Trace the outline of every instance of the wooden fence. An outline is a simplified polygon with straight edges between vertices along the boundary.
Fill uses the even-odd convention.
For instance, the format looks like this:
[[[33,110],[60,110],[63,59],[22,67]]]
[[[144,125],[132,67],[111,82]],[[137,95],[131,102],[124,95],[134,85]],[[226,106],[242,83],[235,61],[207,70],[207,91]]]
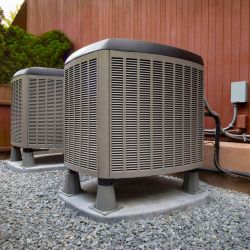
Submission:
[[[11,90],[10,86],[6,85],[0,85],[0,159],[2,159],[7,158],[10,152],[11,147],[10,142],[10,136],[11,130],[10,126],[11,116]]]

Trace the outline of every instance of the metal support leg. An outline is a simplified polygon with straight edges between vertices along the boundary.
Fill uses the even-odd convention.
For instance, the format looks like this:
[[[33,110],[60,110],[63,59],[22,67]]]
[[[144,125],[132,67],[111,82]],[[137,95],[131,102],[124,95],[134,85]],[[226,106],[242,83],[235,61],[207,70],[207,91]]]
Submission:
[[[79,173],[69,169],[67,173],[65,173],[65,177],[64,190],[63,192],[68,196],[78,194],[81,192],[81,188],[80,184]]]
[[[21,149],[18,147],[12,146],[11,150],[11,154],[10,159],[11,162],[22,161]]]
[[[35,165],[34,157],[33,153],[33,149],[29,148],[24,148],[23,151],[23,166],[26,167],[31,167]]]
[[[189,171],[191,172],[187,172],[184,174],[183,189],[184,191],[188,193],[195,194],[201,192],[201,190],[199,184],[199,173],[196,171]]]
[[[100,211],[101,212],[110,211],[110,212],[117,209],[117,206],[115,193],[113,184],[111,180],[112,179],[103,179],[99,178],[98,181],[97,193],[96,200],[95,209]]]

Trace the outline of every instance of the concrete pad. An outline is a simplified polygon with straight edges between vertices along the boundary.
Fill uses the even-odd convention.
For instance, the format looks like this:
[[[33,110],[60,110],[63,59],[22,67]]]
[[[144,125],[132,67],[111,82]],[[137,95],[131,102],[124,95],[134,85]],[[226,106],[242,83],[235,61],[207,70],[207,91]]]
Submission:
[[[13,162],[9,160],[6,161],[8,167],[13,170],[13,171],[22,173],[29,172],[36,172],[47,171],[60,170],[64,170],[66,169],[64,165],[64,158],[62,154],[44,154],[42,155],[36,155],[34,156],[35,162],[35,166],[31,167],[23,167],[22,161],[14,162]]]
[[[162,176],[156,176],[152,177],[130,179],[116,180],[115,179],[114,184],[118,206],[121,208],[111,213],[104,215],[95,211],[91,208],[95,203],[97,184],[97,179],[94,179],[81,183],[81,187],[86,192],[76,195],[68,196],[61,192],[58,194],[66,203],[68,205],[80,214],[95,220],[99,221],[113,223],[125,219],[138,219],[158,216],[164,214],[171,214],[186,210],[205,203],[210,200],[209,192],[205,191],[195,194],[186,193],[181,189],[182,181],[174,179],[170,177]]]

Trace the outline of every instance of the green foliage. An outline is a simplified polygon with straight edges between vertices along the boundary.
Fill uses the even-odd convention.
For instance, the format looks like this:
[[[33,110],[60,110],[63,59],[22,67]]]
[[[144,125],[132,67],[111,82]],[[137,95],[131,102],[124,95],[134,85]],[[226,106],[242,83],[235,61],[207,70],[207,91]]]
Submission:
[[[4,12],[2,8],[0,6],[0,26],[4,18]]]
[[[64,62],[68,55],[71,49],[71,44],[67,37],[62,33],[58,31],[51,31],[44,34],[40,36],[35,36],[26,32],[20,28],[16,26],[11,26],[7,28],[0,25],[0,83],[8,83],[11,79],[15,72],[23,68],[39,66],[44,67],[48,67],[63,68]]]

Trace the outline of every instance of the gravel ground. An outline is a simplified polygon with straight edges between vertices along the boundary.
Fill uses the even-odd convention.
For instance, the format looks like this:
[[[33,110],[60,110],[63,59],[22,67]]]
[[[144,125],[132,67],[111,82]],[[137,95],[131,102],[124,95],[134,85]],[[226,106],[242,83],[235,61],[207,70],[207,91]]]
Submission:
[[[0,249],[126,249],[224,249],[250,249],[250,195],[218,188],[202,183],[202,188],[210,189],[213,200],[208,204],[171,216],[161,216],[156,218],[134,221],[123,221],[113,224],[98,223],[78,215],[70,209],[66,208],[64,204],[58,197],[57,192],[62,189],[63,177],[63,171],[36,173],[15,173],[7,169],[4,163],[0,163]],[[89,177],[81,177],[83,181]]]

